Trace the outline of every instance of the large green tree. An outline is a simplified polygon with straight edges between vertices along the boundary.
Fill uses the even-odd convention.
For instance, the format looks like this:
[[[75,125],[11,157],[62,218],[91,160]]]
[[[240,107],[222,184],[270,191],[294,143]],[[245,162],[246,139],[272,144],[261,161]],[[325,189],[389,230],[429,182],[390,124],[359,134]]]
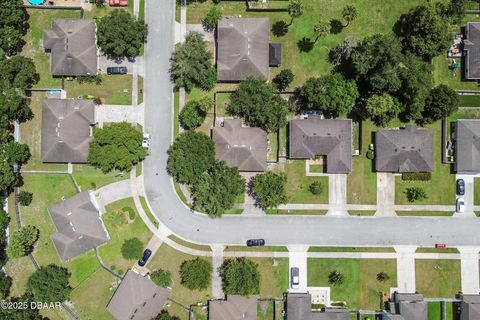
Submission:
[[[8,297],[12,283],[12,278],[5,273],[4,271],[0,271],[0,298],[4,299]]]
[[[202,21],[202,25],[205,30],[210,31],[214,31],[222,15],[222,13],[218,5],[213,5],[207,12]]]
[[[191,290],[201,290],[206,289],[210,285],[212,272],[212,266],[210,262],[198,257],[191,260],[187,260],[183,262],[180,266],[180,270],[179,272],[181,280],[181,284],[187,288]]]
[[[0,308],[0,319],[17,320],[50,320],[49,318],[43,317],[40,313],[40,309],[27,307],[28,308]],[[13,303],[17,305],[24,306],[22,305],[30,306],[30,302],[37,302],[31,294],[26,294],[21,297],[14,297],[5,301],[8,303]]]
[[[22,257],[27,255],[33,251],[33,247],[35,243],[39,237],[39,231],[36,227],[29,225],[16,230],[11,236],[7,249],[7,253],[10,258],[17,258]]]
[[[399,113],[401,110],[399,103],[396,98],[392,97],[389,93],[385,93],[380,95],[376,94],[369,97],[365,104],[365,108],[367,113],[371,120],[378,126],[386,127]]]
[[[299,97],[307,109],[321,110],[326,118],[335,118],[349,113],[355,105],[355,102],[359,95],[355,82],[351,80],[347,80],[341,75],[337,73],[336,74],[328,75],[317,78],[309,78],[300,90]]]
[[[169,271],[161,269],[156,269],[158,270],[153,271],[150,275],[151,280],[157,285],[161,287],[168,287],[170,286],[172,281],[171,277],[171,273]]]
[[[459,99],[458,95],[455,90],[452,89],[445,85],[439,85],[431,90],[428,96],[426,97],[424,110],[422,112],[422,117],[417,121],[421,124],[429,124],[441,119],[450,115],[454,112],[458,110],[459,104]]]
[[[42,266],[30,276],[27,282],[27,291],[32,293],[36,301],[40,301],[49,303],[52,302],[62,302],[69,299],[72,289],[69,284],[69,280],[71,275],[68,269],[52,264],[46,266]]]
[[[237,258],[235,259],[229,259],[225,260],[220,268],[220,276],[222,280],[223,291],[228,295],[240,295],[247,296],[260,293],[260,281],[261,277],[256,263],[251,260],[244,258]]]
[[[268,208],[274,208],[281,204],[287,203],[288,199],[286,191],[287,179],[286,175],[282,173],[275,173],[271,171],[267,171],[267,172],[257,175],[252,179],[252,183],[253,191],[257,197],[258,202],[261,207]]]
[[[179,320],[181,319],[176,316],[174,316],[170,315],[168,311],[164,310],[162,310],[156,317],[151,319],[152,320]]]
[[[190,32],[186,37],[185,42],[177,45],[171,57],[171,66],[170,70],[171,76],[177,88],[184,87],[187,92],[189,92],[195,87],[207,91],[211,90],[215,85],[217,79],[216,70],[213,64],[212,65],[213,57],[212,52],[208,49],[207,44],[203,39],[203,35],[197,32]]]
[[[28,16],[22,0],[2,0],[0,7],[0,48],[9,55],[17,53],[20,49],[23,35],[27,32],[28,24],[27,22]]]
[[[188,101],[181,111],[179,117],[179,121],[183,128],[188,130],[190,129],[194,129],[200,126],[204,121],[208,111],[213,105],[213,101],[209,98],[205,98],[198,100],[192,100]]]
[[[292,71],[289,69],[283,69],[273,78],[272,82],[276,87],[279,91],[285,91],[294,79],[294,75]]]
[[[0,161],[0,194],[2,195],[6,192],[11,190],[11,189],[17,182],[18,177],[16,173],[13,172],[13,167],[6,162],[1,160]]]
[[[94,166],[99,168],[105,173],[115,170],[126,171],[130,171],[132,167],[144,159],[147,154],[146,150],[142,147],[142,142],[143,136],[141,132],[136,129],[130,124],[125,122],[113,123],[103,128],[94,128],[93,133],[94,138],[90,143],[90,148],[88,157],[88,161]]]
[[[0,146],[0,158],[2,158],[10,165],[26,163],[29,159],[31,155],[27,144],[21,144],[14,141],[9,141],[11,142],[1,145]]]
[[[304,9],[304,8],[303,4],[301,0],[290,0],[290,1],[287,8],[288,13],[291,18],[289,25],[290,26],[295,18],[298,18],[303,15]]]
[[[107,54],[119,57],[131,57],[139,55],[141,46],[143,45],[146,39],[148,31],[148,27],[143,20],[138,20],[131,15],[127,10],[112,10],[109,14],[99,19],[97,23],[97,45]]]
[[[216,161],[208,171],[203,173],[199,179],[192,185],[192,194],[194,202],[194,208],[198,210],[206,212],[210,217],[219,217],[227,210],[233,207],[236,196],[244,193],[245,189],[245,181],[240,175],[238,168],[227,166],[224,161]]]
[[[273,132],[286,125],[286,117],[288,113],[288,103],[281,97],[275,93],[275,88],[262,77],[258,77],[248,76],[246,80],[241,82],[236,91],[231,94],[230,99],[230,103],[227,107],[227,112],[232,115],[243,117],[249,125],[259,127],[267,131]]]
[[[142,255],[143,251],[143,245],[142,241],[135,237],[134,238],[126,239],[122,245],[121,250],[122,255],[125,259],[134,260],[140,259]]]
[[[434,6],[430,5],[422,5],[411,9],[408,13],[402,15],[395,25],[394,30],[402,42],[405,52],[409,52],[428,61],[445,51],[448,47],[450,42],[448,28],[448,24],[437,12]]]
[[[201,177],[204,172],[211,168],[215,160],[215,147],[213,142],[206,134],[192,131],[186,131],[178,136],[168,150],[168,155],[167,168],[169,173],[173,176],[176,181],[188,184],[192,184]]]

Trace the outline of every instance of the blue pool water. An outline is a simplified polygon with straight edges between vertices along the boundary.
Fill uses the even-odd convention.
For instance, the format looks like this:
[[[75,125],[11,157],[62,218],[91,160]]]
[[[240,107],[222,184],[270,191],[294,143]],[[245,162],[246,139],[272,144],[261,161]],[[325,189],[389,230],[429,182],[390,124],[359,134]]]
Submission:
[[[28,0],[30,4],[35,5],[39,5],[43,4],[45,0]]]

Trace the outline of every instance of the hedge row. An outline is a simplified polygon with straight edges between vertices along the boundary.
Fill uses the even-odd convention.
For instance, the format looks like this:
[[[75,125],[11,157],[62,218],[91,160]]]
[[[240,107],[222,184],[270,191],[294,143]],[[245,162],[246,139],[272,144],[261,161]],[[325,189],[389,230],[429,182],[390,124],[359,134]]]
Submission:
[[[409,172],[407,173],[402,173],[402,180],[407,181],[427,181],[431,180],[431,172]]]

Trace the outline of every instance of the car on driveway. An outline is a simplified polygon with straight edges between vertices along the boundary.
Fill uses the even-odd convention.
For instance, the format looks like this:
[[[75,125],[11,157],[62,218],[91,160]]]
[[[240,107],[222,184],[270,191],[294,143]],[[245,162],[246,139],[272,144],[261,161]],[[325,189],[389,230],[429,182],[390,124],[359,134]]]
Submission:
[[[292,267],[290,271],[291,273],[291,288],[294,289],[298,289],[299,287],[299,268],[297,267]]]
[[[264,246],[265,244],[265,240],[263,239],[250,239],[246,241],[246,245],[250,247],[251,246]]]
[[[146,133],[144,133],[142,143],[142,147],[148,149],[150,148],[150,134]]]
[[[138,265],[144,267],[142,266],[146,266],[145,265],[152,253],[153,252],[149,249],[145,249],[145,250],[142,257],[138,262]]]
[[[107,74],[111,75],[116,74],[126,74],[127,72],[127,67],[121,66],[119,67],[107,67]]]
[[[465,207],[464,198],[458,198],[456,202],[456,212],[459,213],[463,213],[465,211]]]
[[[465,183],[463,179],[457,179],[456,182],[456,189],[457,195],[461,195],[462,197],[465,193]]]

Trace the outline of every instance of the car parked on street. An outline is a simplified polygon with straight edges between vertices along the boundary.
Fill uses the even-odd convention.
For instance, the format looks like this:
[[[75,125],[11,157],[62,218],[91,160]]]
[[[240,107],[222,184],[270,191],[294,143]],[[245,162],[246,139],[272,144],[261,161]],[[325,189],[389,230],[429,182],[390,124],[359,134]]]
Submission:
[[[107,67],[107,74],[111,75],[116,74],[126,74],[127,72],[127,67],[121,66],[119,67]]]
[[[264,246],[265,244],[265,240],[263,239],[250,239],[246,241],[247,246]]]
[[[299,268],[297,267],[292,267],[290,271],[291,273],[291,287],[292,289],[296,289],[299,288]]]
[[[145,249],[145,250],[142,257],[138,262],[138,265],[144,267],[142,266],[146,266],[145,265],[152,253],[153,252],[149,249]]]
[[[462,197],[465,193],[465,183],[463,179],[457,179],[456,182],[456,189],[457,195],[461,195]]]
[[[459,213],[463,213],[465,210],[465,203],[463,198],[458,198],[456,202],[456,212]]]
[[[142,143],[142,147],[148,149],[150,148],[150,134],[146,133],[144,133]]]

